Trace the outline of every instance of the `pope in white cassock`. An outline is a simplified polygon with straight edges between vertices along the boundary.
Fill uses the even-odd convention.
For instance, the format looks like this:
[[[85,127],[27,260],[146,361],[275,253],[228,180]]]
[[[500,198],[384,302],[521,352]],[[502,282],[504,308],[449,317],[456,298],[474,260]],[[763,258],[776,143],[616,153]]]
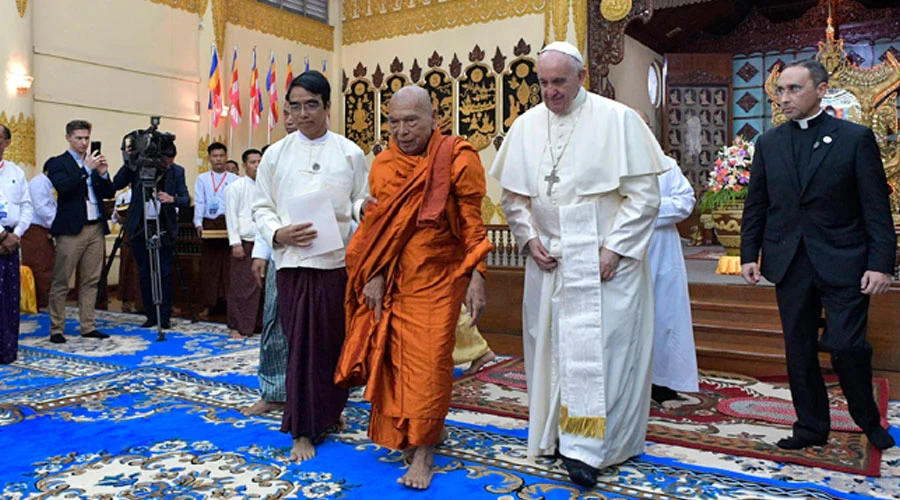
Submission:
[[[658,178],[661,198],[656,227],[651,237],[646,257],[650,264],[654,285],[656,305],[652,385],[652,398],[660,404],[672,405],[666,401],[677,400],[677,392],[698,392],[698,374],[687,277],[680,236],[675,225],[691,215],[695,202],[694,190],[674,159],[667,157],[663,160],[669,169]]]
[[[570,44],[556,41],[540,51],[537,66],[543,102],[517,119],[505,139],[490,171],[503,187],[502,205],[519,248],[530,256],[526,264],[523,311],[524,349],[529,399],[529,456],[552,455],[558,450],[573,482],[587,487],[595,485],[598,469],[627,460],[643,452],[649,410],[654,322],[653,291],[649,265],[645,255],[660,203],[657,175],[664,171],[662,150],[643,121],[631,108],[583,90],[585,71],[581,54]]]

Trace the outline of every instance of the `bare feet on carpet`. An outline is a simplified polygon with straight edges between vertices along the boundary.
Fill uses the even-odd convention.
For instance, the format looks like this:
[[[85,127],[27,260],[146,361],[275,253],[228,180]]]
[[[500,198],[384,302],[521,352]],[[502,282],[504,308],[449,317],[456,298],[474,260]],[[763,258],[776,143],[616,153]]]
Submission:
[[[476,373],[483,368],[485,364],[495,359],[495,353],[490,349],[489,351],[477,359],[471,362],[470,366],[465,370],[463,371],[463,375],[470,375]]]
[[[292,448],[290,454],[290,460],[293,462],[305,461],[315,457],[316,453],[315,448],[309,438],[301,437],[297,439],[294,439]]]
[[[231,330],[230,333],[230,339],[240,340],[245,339],[248,337],[242,334],[237,330]]]
[[[407,464],[411,463],[415,452],[418,447],[411,447],[402,451],[402,460]],[[442,446],[449,437],[448,431],[444,428],[441,432],[438,442],[436,446]]]
[[[433,478],[434,446],[419,446],[414,448],[412,461],[406,473],[401,477],[397,479],[397,482],[409,488],[423,490],[429,487]]]
[[[210,312],[208,307],[206,307],[198,314],[198,318],[202,320],[205,320],[209,318],[209,312]]]
[[[282,410],[284,406],[284,403],[278,402],[270,402],[260,399],[252,405],[241,409],[240,412],[245,416],[261,415],[270,411],[277,410]]]

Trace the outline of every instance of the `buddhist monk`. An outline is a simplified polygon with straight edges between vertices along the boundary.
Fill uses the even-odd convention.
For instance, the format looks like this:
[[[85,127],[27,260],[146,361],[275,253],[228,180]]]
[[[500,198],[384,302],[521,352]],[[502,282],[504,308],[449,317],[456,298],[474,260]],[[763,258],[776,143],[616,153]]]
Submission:
[[[390,147],[375,158],[369,176],[371,198],[377,200],[366,208],[365,217],[347,249],[348,288],[346,297],[347,335],[334,379],[341,386],[366,385],[365,396],[372,404],[368,435],[375,443],[388,448],[403,450],[412,463],[398,482],[410,488],[423,489],[430,487],[435,446],[441,442],[445,417],[450,405],[456,325],[463,300],[475,323],[485,308],[485,259],[491,248],[481,216],[481,203],[485,193],[485,172],[475,148],[460,138],[440,135],[427,91],[411,85],[396,92],[389,103]]]

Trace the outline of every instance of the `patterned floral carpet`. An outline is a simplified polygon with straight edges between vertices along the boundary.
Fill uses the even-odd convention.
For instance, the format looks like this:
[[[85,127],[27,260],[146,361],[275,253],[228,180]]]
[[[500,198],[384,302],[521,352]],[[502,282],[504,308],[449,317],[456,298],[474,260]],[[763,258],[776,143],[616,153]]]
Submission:
[[[872,476],[880,475],[881,452],[870,445],[865,437],[852,421],[835,377],[827,379],[832,406],[833,431],[826,446],[795,450],[782,450],[775,445],[778,439],[790,434],[790,425],[795,419],[785,376],[764,381],[741,375],[712,372],[700,372],[700,392],[686,395],[678,408],[667,408],[652,404],[647,437],[649,441],[730,454],[798,464]],[[454,406],[513,418],[528,419],[524,361],[521,357],[499,362],[475,375],[458,379],[454,385]],[[884,415],[887,409],[887,381],[883,378],[875,378],[876,398]],[[496,397],[497,386],[510,389],[503,397]]]
[[[175,321],[167,342],[155,343],[156,332],[137,328],[139,316],[101,312],[97,327],[114,335],[105,342],[71,337],[63,346],[49,344],[46,314],[24,316],[18,362],[0,368],[0,448],[4,451],[0,477],[0,498],[179,498],[392,498],[600,499],[777,498],[900,498],[900,450],[885,453],[879,479],[649,442],[644,455],[603,471],[597,488],[585,491],[569,483],[558,460],[526,458],[524,420],[478,411],[454,408],[448,418],[449,441],[438,449],[435,482],[427,493],[410,491],[394,482],[403,464],[399,453],[373,445],[364,435],[369,408],[356,391],[344,413],[348,428],[327,438],[314,459],[296,465],[285,460],[291,440],[278,431],[278,414],[244,418],[236,409],[257,399],[255,372],[259,348],[255,340],[231,341],[224,325]],[[522,393],[495,384],[492,397],[521,401]],[[888,419],[900,424],[900,404],[891,402]]]

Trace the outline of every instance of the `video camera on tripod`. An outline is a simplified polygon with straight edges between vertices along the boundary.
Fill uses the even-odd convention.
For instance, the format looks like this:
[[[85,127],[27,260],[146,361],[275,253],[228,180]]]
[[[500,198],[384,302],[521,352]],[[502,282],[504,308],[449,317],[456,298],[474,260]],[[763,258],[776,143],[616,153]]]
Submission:
[[[158,131],[160,116],[152,116],[150,128],[140,130],[134,130],[123,137],[121,148],[124,164],[133,171],[137,173],[142,185],[147,188],[153,188],[165,173],[164,156],[175,157],[175,135],[171,133]]]

